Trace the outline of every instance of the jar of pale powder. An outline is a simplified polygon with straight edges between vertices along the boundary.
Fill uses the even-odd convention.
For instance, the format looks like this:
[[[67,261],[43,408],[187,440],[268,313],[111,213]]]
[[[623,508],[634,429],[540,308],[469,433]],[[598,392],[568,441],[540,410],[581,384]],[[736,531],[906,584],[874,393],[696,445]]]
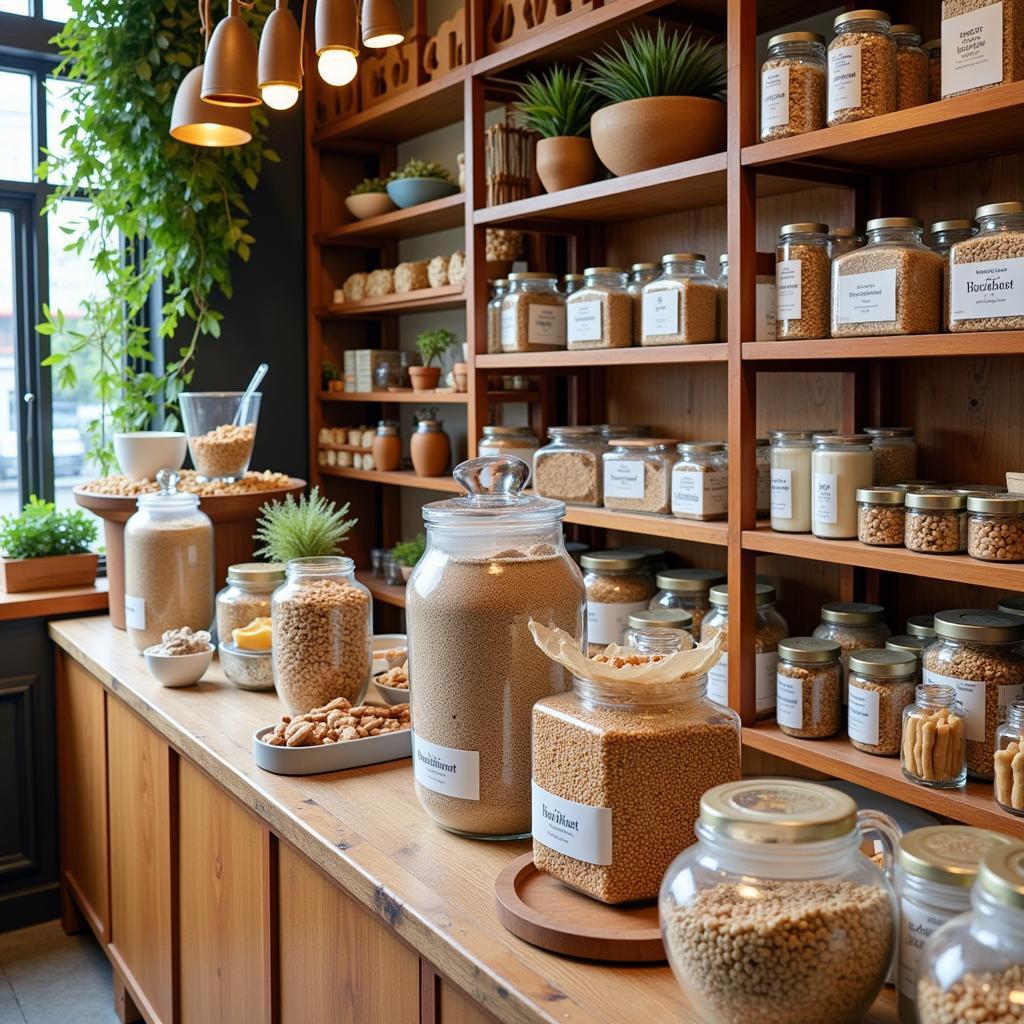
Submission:
[[[812,457],[811,506],[811,532],[816,536],[836,539],[855,538],[858,530],[856,491],[866,489],[873,485],[874,463],[869,437],[865,434],[815,434]]]
[[[806,430],[770,430],[769,434],[770,486],[770,523],[773,530],[781,532],[806,533],[811,531],[811,467],[814,431]]]

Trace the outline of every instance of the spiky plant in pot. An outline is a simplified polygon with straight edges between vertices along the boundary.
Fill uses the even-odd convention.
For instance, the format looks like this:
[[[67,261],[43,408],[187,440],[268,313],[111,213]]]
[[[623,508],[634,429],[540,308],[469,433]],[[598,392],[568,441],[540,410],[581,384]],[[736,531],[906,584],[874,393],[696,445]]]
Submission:
[[[297,502],[291,494],[287,495],[284,501],[276,501],[262,505],[254,539],[262,545],[253,553],[270,561],[282,563],[299,558],[319,557],[341,554],[346,537],[359,520],[345,518],[349,510],[348,502],[339,507],[318,493],[318,488],[314,487],[308,496],[302,495]]]

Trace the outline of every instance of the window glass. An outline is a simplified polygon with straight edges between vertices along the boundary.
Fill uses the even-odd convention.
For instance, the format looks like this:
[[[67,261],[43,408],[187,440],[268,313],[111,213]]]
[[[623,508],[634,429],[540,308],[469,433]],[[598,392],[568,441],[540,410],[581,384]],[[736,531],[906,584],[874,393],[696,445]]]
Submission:
[[[72,13],[67,0],[43,0],[43,17],[49,20],[61,22],[65,22],[70,18]],[[0,3],[5,2],[5,0],[0,0]]]
[[[19,510],[17,407],[17,395],[15,374],[16,340],[15,282],[14,269],[14,216],[8,211],[0,209],[0,515],[12,514]]]
[[[32,111],[32,75],[0,70],[0,180],[32,181],[36,160],[33,148]]]
[[[0,0],[0,12],[27,16],[31,13],[29,5],[29,0]]]
[[[47,157],[61,158],[66,151],[61,138],[63,126],[74,121],[77,108],[77,93],[89,98],[91,94],[92,87],[76,81],[60,78],[48,77],[44,83],[46,94],[46,143]],[[58,171],[48,173],[47,179],[50,184],[65,184],[66,178]]]

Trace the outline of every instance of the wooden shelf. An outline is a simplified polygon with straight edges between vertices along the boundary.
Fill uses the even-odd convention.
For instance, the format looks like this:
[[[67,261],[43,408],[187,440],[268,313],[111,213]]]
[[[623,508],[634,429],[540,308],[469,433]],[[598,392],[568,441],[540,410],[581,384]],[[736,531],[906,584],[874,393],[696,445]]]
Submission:
[[[842,736],[826,740],[806,740],[790,737],[781,732],[774,722],[743,728],[743,743],[747,746],[789,761],[894,797],[933,813],[965,824],[997,830],[1024,839],[1024,821],[1002,811],[994,801],[991,783],[970,781],[962,790],[941,790],[917,785],[904,777],[898,758],[879,757],[857,750]]]
[[[321,246],[353,245],[380,240],[404,239],[464,225],[465,194],[460,192],[453,195],[405,209],[396,210],[383,215],[349,223],[317,234],[314,240]]]
[[[401,391],[397,392],[383,391],[371,391],[369,392],[320,392],[320,400],[324,402],[383,403],[431,405],[444,404],[466,404],[469,399],[468,392]]]
[[[909,336],[890,336],[809,340],[805,341],[770,341],[746,343],[741,347],[743,360],[772,361],[803,361],[896,358],[982,357],[1024,354],[1024,331],[1004,331],[1000,332],[949,333]]]
[[[565,522],[574,524],[640,534],[650,537],[667,538],[723,546],[727,544],[727,526],[725,522],[705,523],[682,519],[671,516],[624,512],[598,507],[567,505]]]
[[[371,593],[375,601],[401,608],[405,608],[405,585],[388,585],[383,578],[376,576],[369,570],[357,570],[356,577]]]
[[[465,304],[465,293],[462,286],[448,285],[350,301],[342,304],[314,307],[314,315],[321,319],[350,319],[371,318],[383,315],[399,315],[412,312],[459,308]]]
[[[570,351],[565,349],[542,352],[480,354],[476,356],[475,367],[489,371],[510,370],[524,370],[533,371],[583,369],[588,367],[696,363],[725,363],[727,356],[726,343],[701,343],[703,344],[664,346],[633,346],[625,348],[581,350]]]
[[[463,489],[451,476],[429,477],[421,477],[411,470],[388,471],[359,469],[344,467],[319,466],[318,470],[321,475],[364,481],[385,485],[390,485],[427,490],[463,493]]]

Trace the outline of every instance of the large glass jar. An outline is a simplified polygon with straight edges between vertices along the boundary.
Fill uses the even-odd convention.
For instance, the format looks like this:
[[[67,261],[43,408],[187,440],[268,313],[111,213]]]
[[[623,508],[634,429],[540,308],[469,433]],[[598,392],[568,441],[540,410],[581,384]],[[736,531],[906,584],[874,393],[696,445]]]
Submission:
[[[914,702],[917,661],[911,653],[884,649],[868,649],[850,654],[848,660],[848,731],[851,745],[862,751],[881,756],[895,756],[901,751],[903,710]]]
[[[701,793],[709,786],[740,778],[739,716],[706,700],[706,675],[688,681],[644,684],[573,679],[573,691],[540,700],[533,708],[533,807],[534,865],[569,886],[605,903],[631,902],[656,897],[665,869],[680,852],[692,843]],[[641,657],[668,656],[679,649],[678,640],[662,629],[640,630],[635,645]],[[559,816],[580,826],[569,829],[551,824]]]
[[[983,856],[971,897],[971,912],[954,918],[933,933],[921,954],[916,995],[919,1024],[998,1024],[1018,1020],[1024,991],[1024,844],[1013,843],[991,847]]]
[[[903,547],[905,527],[905,510],[904,506],[905,492],[895,487],[875,487],[864,489],[858,489],[856,493],[858,513],[858,541],[871,546]]]
[[[533,486],[538,495],[574,504],[597,506],[602,504],[603,467],[601,458],[608,447],[595,426],[567,426],[548,428],[549,444],[538,449],[534,456],[533,467]]]
[[[724,342],[728,341],[728,290],[729,274],[728,253],[722,253],[719,258],[719,275],[716,281],[718,311],[717,316],[717,337],[719,341]]]
[[[1013,495],[989,495],[985,496],[967,496],[967,549],[970,556],[984,561],[1005,562],[1024,562],[1024,499]]]
[[[271,611],[274,682],[279,697],[293,715],[304,714],[337,698],[345,698],[354,706],[361,702],[368,686],[372,664],[372,599],[369,591],[355,577],[355,566],[352,559],[337,555],[294,559],[286,563],[286,582],[274,592]]]
[[[757,717],[771,717],[775,711],[778,644],[789,632],[788,624],[775,607],[776,595],[775,588],[769,584],[755,583],[755,634],[754,639],[756,692],[755,705]],[[709,598],[713,610],[702,621],[700,639],[702,643],[718,633],[721,637],[721,660],[708,672],[708,694],[711,700],[728,707],[728,642],[729,596],[727,583],[710,587]]]
[[[692,632],[694,639],[699,640],[704,617],[710,610],[709,592],[711,587],[726,580],[726,574],[716,570],[695,568],[669,570],[657,573],[655,582],[659,589],[650,602],[650,609],[683,609],[692,615]]]
[[[525,837],[531,830],[531,709],[536,701],[570,689],[568,672],[547,658],[535,644],[527,626],[531,619],[563,630],[583,644],[585,632],[585,595],[580,571],[564,550],[561,523],[566,509],[561,502],[522,495],[526,468],[514,458],[492,457],[462,463],[453,474],[468,494],[423,506],[428,546],[409,579],[406,590],[410,677],[416,680],[410,695],[413,723],[413,762],[416,793],[425,810],[440,825],[459,834],[490,838]]]
[[[837,227],[832,229],[829,238],[829,256],[832,261],[839,256],[863,247],[866,243],[866,236],[851,227]]]
[[[908,492],[905,496],[905,522],[904,543],[909,550],[931,554],[955,554],[966,549],[967,532],[966,527],[966,496],[943,490]]]
[[[889,217],[868,221],[868,245],[835,260],[832,265],[831,310],[831,332],[834,337],[929,334],[938,332],[942,316],[942,288],[943,262],[941,256],[923,244],[923,223],[915,218]]]
[[[821,739],[832,737],[839,731],[841,718],[842,668],[840,661],[840,646],[836,641],[794,636],[780,642],[778,648],[776,721],[781,732],[798,738]]]
[[[934,615],[928,614],[923,615],[917,615],[908,617],[906,627],[907,634],[929,640],[936,638],[936,633],[934,623]]]
[[[1014,815],[1024,816],[1024,700],[1014,700],[1007,707],[1004,721],[997,728],[995,739],[994,768],[994,796],[999,805]]]
[[[870,437],[874,460],[875,486],[886,486],[915,478],[917,473],[917,446],[915,438],[915,429],[911,427],[864,428],[864,432]]]
[[[157,475],[160,492],[139,495],[136,511],[127,522],[124,530],[125,590],[125,619],[128,637],[139,652],[160,642],[164,631],[188,627],[194,631],[210,629],[214,618],[214,535],[212,521],[199,509],[200,499],[196,494],[176,491],[178,475],[162,469]]]
[[[720,442],[690,442],[677,445],[679,457],[672,468],[671,481],[671,512],[675,517],[703,521],[723,520],[727,513],[727,489],[728,467],[725,445]]]
[[[506,279],[502,278],[492,281],[492,295],[487,306],[487,353],[497,353],[502,351],[501,342],[501,309],[503,300],[508,290],[509,283]]]
[[[611,441],[612,448],[603,454],[603,491],[605,508],[660,514],[670,513],[671,508],[671,472],[675,459],[675,441],[671,439],[646,438]]]
[[[583,286],[566,299],[566,317],[567,347],[572,350],[629,347],[632,343],[632,300],[627,292],[628,274],[624,269],[617,267],[590,267],[585,270]]]
[[[889,637],[884,644],[885,649],[904,651],[913,654],[918,661],[918,677],[914,682],[920,682],[920,665],[924,650],[931,641],[924,638],[907,634],[900,634]]]
[[[770,452],[771,529],[782,532],[806,533],[811,531],[811,462],[814,432],[802,430],[769,430]]]
[[[505,455],[520,458],[527,464],[528,470],[527,483],[529,484],[535,455],[539,447],[539,443],[531,428],[527,426],[509,426],[489,425],[482,428],[482,437],[478,443],[477,451],[478,457],[497,456]]]
[[[271,594],[285,579],[285,566],[280,564],[251,562],[228,566],[227,585],[216,596],[216,618],[218,640],[229,644],[232,640],[232,631],[247,625],[257,618],[268,618],[271,614]]]
[[[683,344],[715,341],[717,330],[717,289],[715,281],[706,272],[705,255],[697,253],[672,253],[662,257],[663,272],[659,277],[645,285],[642,290],[642,315],[641,344],[645,346]]]
[[[563,281],[562,292],[567,298],[573,294],[583,286],[584,282],[584,275],[572,273],[563,276]]]
[[[900,830],[890,818],[876,812],[858,811],[851,797],[836,790],[806,781],[766,778],[716,786],[702,796],[696,843],[682,853],[668,869],[660,892],[659,913],[667,955],[687,999],[705,1024],[854,1024],[869,1009],[885,981],[895,947],[897,908],[890,881],[859,849],[864,831],[881,835],[889,865]]]
[[[957,788],[964,785],[966,777],[965,742],[965,715],[963,707],[956,699],[956,690],[952,685],[930,683],[917,685],[914,702],[905,709],[903,718],[901,748],[901,765],[904,775],[915,783],[934,788]],[[909,651],[915,657],[917,652]]]
[[[603,652],[608,644],[622,644],[629,615],[647,609],[655,590],[654,583],[642,553],[623,550],[608,550],[585,553],[580,559],[586,591],[588,653],[592,655]]]
[[[941,76],[941,39],[934,39],[926,42],[922,45],[928,57],[929,90],[929,102],[934,102],[942,99]]]
[[[897,95],[896,46],[890,34],[889,16],[880,10],[853,10],[837,16],[834,22],[835,35],[828,49],[828,126],[867,119],[896,110]]]
[[[942,79],[942,99],[948,98],[1024,79],[1024,9],[1014,0],[970,0],[969,4],[957,0],[943,0],[941,34],[946,45]]]
[[[509,274],[509,292],[502,298],[500,329],[501,352],[547,351],[566,347],[565,297],[557,291],[557,276],[546,272],[521,272]]]
[[[812,633],[815,638],[839,642],[841,650],[841,661],[845,680],[850,652],[883,647],[891,632],[885,621],[885,609],[880,605],[861,602],[829,602],[821,606],[821,621]]]
[[[807,222],[787,224],[780,228],[776,251],[776,339],[783,340],[818,339],[829,337],[830,287],[830,259],[828,249],[828,226],[822,223]]]
[[[644,262],[632,264],[629,283],[626,290],[630,296],[632,312],[631,318],[632,340],[633,345],[640,345],[642,341],[642,298],[643,288],[647,283],[656,279],[661,274],[661,266],[657,263]]]
[[[891,26],[891,36],[896,45],[897,96],[896,110],[908,109],[928,102],[929,83],[928,58],[922,46],[922,38],[919,28],[910,24],[896,24]]]
[[[788,32],[770,37],[768,44],[767,58],[761,69],[761,101],[760,140],[767,141],[803,134],[825,127],[826,89],[825,37],[813,32]]]
[[[874,465],[870,440],[866,434],[815,434],[811,465],[812,475],[811,530],[815,536],[837,539],[856,538],[858,530],[856,490],[869,488],[873,485]]]
[[[1024,654],[1019,646],[1024,636],[1024,621],[1018,617],[980,609],[956,609],[935,614],[936,640],[925,649],[922,664],[924,682],[953,685],[966,712],[967,764],[969,773],[976,778],[991,780],[994,774],[993,759],[997,726],[1005,720],[1007,707],[1015,700],[1024,697]]]

